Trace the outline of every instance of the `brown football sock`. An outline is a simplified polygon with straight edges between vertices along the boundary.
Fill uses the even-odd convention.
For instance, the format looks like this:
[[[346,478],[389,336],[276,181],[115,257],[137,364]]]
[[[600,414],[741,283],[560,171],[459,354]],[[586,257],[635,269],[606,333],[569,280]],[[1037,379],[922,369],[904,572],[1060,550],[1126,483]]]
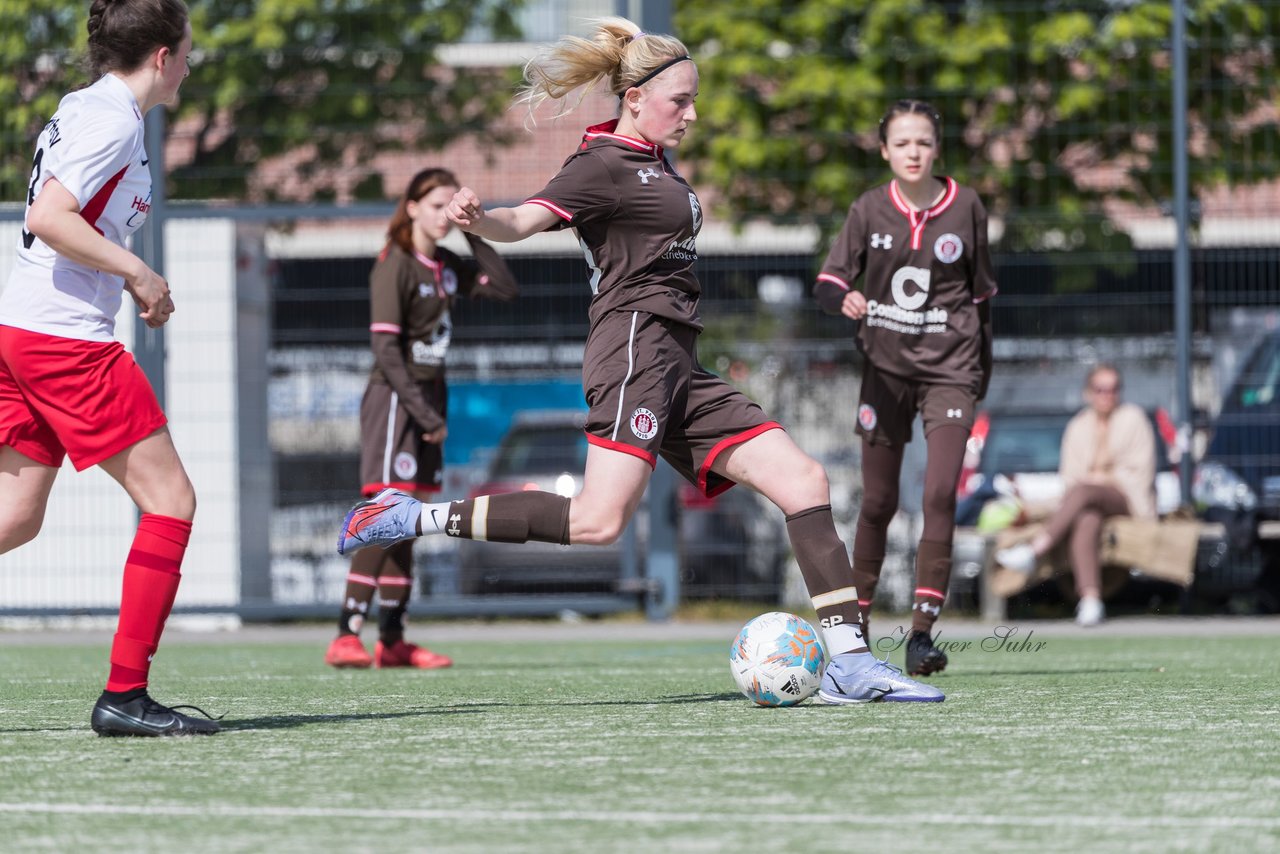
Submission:
[[[952,544],[922,540],[919,544],[916,559],[916,586],[913,605],[912,626],[913,631],[930,632],[940,613],[949,582],[952,562]]]
[[[858,605],[865,636],[870,640],[870,631],[869,627],[872,604],[883,564],[883,557],[877,560],[862,559],[855,556],[853,563],[853,578],[855,587],[858,592]]]
[[[401,541],[386,549],[384,553],[385,557],[378,577],[379,639],[387,647],[404,638],[404,618],[411,595],[413,582],[412,563],[412,541]]]
[[[832,655],[848,652],[866,652],[868,648],[862,634],[857,591],[854,585],[846,547],[837,534],[829,505],[821,505],[786,516],[788,534],[799,565]]]
[[[448,536],[491,542],[523,543],[529,540],[569,545],[569,498],[545,492],[529,491],[485,496],[450,503],[444,530]]]
[[[384,550],[376,548],[367,548],[356,552],[352,558],[338,624],[338,635],[358,635],[367,616],[370,604],[377,586],[377,578],[385,557]]]

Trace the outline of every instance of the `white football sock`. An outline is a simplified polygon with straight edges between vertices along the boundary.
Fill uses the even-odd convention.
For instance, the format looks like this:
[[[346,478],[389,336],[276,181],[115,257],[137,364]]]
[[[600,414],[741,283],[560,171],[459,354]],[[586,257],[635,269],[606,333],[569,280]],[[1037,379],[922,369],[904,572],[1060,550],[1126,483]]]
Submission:
[[[449,519],[451,502],[431,503],[423,502],[421,509],[421,537],[435,534],[444,534]]]
[[[860,626],[855,624],[841,623],[833,627],[821,629],[829,655],[833,656],[847,653],[855,650],[867,653],[868,645],[863,636]]]

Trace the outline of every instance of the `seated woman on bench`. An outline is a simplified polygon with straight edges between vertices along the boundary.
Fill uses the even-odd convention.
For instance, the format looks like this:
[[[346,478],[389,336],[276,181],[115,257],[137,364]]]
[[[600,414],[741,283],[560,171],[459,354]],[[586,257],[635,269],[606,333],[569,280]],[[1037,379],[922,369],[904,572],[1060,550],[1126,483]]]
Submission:
[[[1087,375],[1083,394],[1086,405],[1066,426],[1061,447],[1060,472],[1066,491],[1061,505],[1046,521],[1043,529],[1031,540],[996,552],[995,561],[1006,568],[1031,573],[1040,557],[1068,538],[1071,562],[1079,600],[1075,621],[1082,626],[1095,626],[1106,616],[1100,593],[1099,541],[1104,518],[1123,515],[1147,518],[1155,518],[1155,437],[1147,415],[1138,405],[1120,402],[1121,377],[1115,365],[1099,363]]]

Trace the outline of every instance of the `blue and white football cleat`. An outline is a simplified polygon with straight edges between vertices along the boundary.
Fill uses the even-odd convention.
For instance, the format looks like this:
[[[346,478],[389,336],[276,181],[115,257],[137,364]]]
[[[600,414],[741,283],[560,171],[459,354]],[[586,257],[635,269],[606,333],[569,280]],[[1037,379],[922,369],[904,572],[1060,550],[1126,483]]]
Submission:
[[[832,657],[825,670],[818,694],[820,700],[829,704],[855,704],[871,702],[942,702],[946,697],[939,689],[904,676],[902,670],[867,653],[846,653]]]
[[[416,527],[421,510],[421,502],[409,495],[388,487],[368,500],[357,503],[346,516],[338,540],[337,550],[340,555],[345,555],[368,546],[377,546],[385,548],[399,541],[417,537]]]

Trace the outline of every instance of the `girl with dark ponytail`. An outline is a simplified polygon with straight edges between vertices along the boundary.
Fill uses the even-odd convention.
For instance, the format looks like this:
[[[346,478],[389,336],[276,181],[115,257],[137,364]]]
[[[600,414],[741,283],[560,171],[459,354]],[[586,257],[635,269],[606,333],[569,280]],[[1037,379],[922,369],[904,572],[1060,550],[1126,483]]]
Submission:
[[[216,721],[189,716],[153,700],[148,693],[149,669],[178,589],[181,563],[190,538],[196,500],[154,392],[130,354],[114,338],[114,321],[126,291],[150,328],[162,328],[175,310],[168,283],[127,248],[127,238],[143,224],[150,207],[152,181],[144,144],[143,116],[154,107],[172,102],[188,72],[191,33],[186,6],[179,0],[94,0],[89,13],[87,66],[97,78],[94,84],[65,96],[37,140],[17,261],[0,299],[0,554],[33,539],[43,523],[50,491],[65,456],[80,470],[97,464],[123,486],[141,514],[124,570],[122,598],[105,689],[92,710],[91,727],[103,736],[149,736],[218,733]]]

